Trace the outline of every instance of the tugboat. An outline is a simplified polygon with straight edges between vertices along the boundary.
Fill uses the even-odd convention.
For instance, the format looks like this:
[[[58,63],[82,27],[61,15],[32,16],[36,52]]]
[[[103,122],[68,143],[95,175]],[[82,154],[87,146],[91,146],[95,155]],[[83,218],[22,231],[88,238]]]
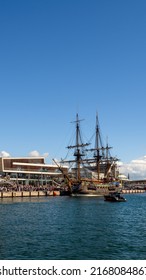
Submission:
[[[121,193],[114,192],[112,193],[107,194],[109,195],[104,195],[104,199],[105,201],[114,202],[126,202],[126,200],[121,194]]]

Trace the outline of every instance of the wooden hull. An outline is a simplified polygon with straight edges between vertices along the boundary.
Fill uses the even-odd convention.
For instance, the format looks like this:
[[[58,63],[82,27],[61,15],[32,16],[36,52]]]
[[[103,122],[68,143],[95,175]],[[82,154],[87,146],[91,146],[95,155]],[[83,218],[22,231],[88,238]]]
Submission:
[[[108,184],[96,184],[92,186],[91,185],[91,184],[84,185],[80,184],[81,185],[74,185],[72,189],[71,196],[103,196],[109,194],[109,189],[110,185]],[[115,188],[114,190],[116,190]]]
[[[104,196],[104,194],[103,193],[95,192],[77,192],[75,193],[71,193],[71,196],[77,197],[81,196],[79,197],[97,197]]]

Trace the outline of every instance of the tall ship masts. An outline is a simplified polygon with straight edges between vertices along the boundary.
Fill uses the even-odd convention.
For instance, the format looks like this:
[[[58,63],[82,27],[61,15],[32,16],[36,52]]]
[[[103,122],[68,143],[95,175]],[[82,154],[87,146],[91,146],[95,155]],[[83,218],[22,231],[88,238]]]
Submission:
[[[104,150],[102,143],[100,132],[99,126],[98,115],[97,113],[96,115],[96,125],[95,134],[96,132],[95,137],[95,148],[91,149],[90,150],[90,151],[94,151],[94,155],[93,155],[95,160],[97,171],[97,177],[99,181],[100,178],[100,161],[102,157],[101,152],[103,155],[103,148]]]
[[[76,119],[74,122],[76,125],[76,129],[75,144],[67,146],[68,149],[74,149],[74,154],[73,152],[74,159],[68,160],[61,160],[62,163],[66,162],[74,164],[69,170],[72,170],[67,174],[62,172],[67,181],[68,186],[71,193],[75,195],[93,195],[97,196],[102,195],[108,192],[110,187],[114,188],[113,183],[115,180],[115,171],[113,175],[112,167],[117,159],[110,156],[109,151],[111,148],[108,144],[104,147],[102,143],[98,119],[98,115],[96,115],[95,143],[95,147],[90,149],[84,149],[91,144],[89,143],[83,143],[81,135],[80,124],[81,120],[79,118],[77,113],[76,115]],[[91,157],[87,157],[88,152],[92,153]],[[58,165],[59,169],[62,170],[60,165]]]
[[[76,141],[75,145],[66,147],[69,149],[75,149],[74,154],[75,159],[74,161],[76,164],[76,169],[75,167],[76,173],[76,178],[78,182],[81,180],[81,165],[83,162],[84,161],[83,158],[85,155],[83,151],[83,149],[84,147],[89,145],[89,143],[83,143],[82,140],[80,128],[80,122],[83,120],[79,120],[78,113],[76,116],[76,122],[75,120],[76,126]]]

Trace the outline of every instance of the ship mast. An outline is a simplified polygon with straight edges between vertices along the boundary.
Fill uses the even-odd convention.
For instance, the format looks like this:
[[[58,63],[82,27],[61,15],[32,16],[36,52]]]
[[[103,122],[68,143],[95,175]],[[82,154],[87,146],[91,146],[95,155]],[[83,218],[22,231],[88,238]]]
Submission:
[[[68,149],[74,149],[74,154],[73,152],[74,159],[70,160],[62,160],[62,162],[75,163],[74,174],[75,174],[76,182],[82,182],[80,181],[84,179],[82,178],[81,177],[81,172],[82,168],[80,167],[85,163],[89,163],[87,164],[93,163],[92,168],[96,169],[96,171],[98,182],[101,178],[101,174],[103,173],[104,175],[104,179],[108,180],[109,178],[109,172],[114,163],[117,159],[111,157],[108,150],[112,148],[107,144],[105,148],[102,143],[101,135],[100,130],[98,116],[98,114],[96,114],[95,140],[95,147],[90,149],[84,149],[84,147],[90,145],[90,143],[83,143],[81,135],[80,124],[81,121],[84,121],[80,120],[78,114],[76,114],[76,120],[72,122],[75,123],[76,130],[75,143],[74,145],[67,146]],[[84,158],[85,154],[84,151],[89,151],[93,152],[93,154],[92,158]],[[87,166],[86,169],[88,169]]]
[[[73,122],[76,123],[76,141],[75,145],[66,147],[69,149],[71,149],[75,148],[75,150],[74,154],[75,158],[74,162],[76,162],[76,175],[77,181],[81,181],[81,163],[83,162],[82,157],[85,156],[85,155],[82,150],[82,148],[90,144],[88,143],[82,143],[82,141],[80,129],[80,122],[83,120],[79,120],[78,114],[76,114],[76,121]]]
[[[94,161],[96,165],[97,177],[99,181],[100,178],[100,164],[101,160],[104,156],[104,152],[105,148],[103,147],[101,138],[99,124],[98,115],[96,112],[96,120],[95,137],[95,148],[90,149],[88,150],[94,152],[93,156],[95,160]]]
[[[105,176],[108,180],[109,175],[109,171],[111,167],[113,162],[113,158],[111,157],[109,157],[109,149],[113,148],[111,147],[109,147],[108,142],[107,142],[105,150],[106,150],[106,165],[105,172]]]
[[[95,147],[94,158],[96,159],[97,173],[98,179],[99,181],[100,173],[100,160],[102,156],[100,155],[100,151],[101,149],[99,143],[101,144],[101,140],[99,127],[98,114],[96,114],[96,130],[95,143]]]
[[[79,124],[78,113],[76,116],[76,149],[74,153],[74,155],[76,158],[76,162],[77,166],[76,171],[77,169],[77,180],[81,181],[80,180],[81,176],[80,171],[81,158],[82,154],[81,153],[79,140],[80,138],[79,139],[80,135],[80,131]]]
[[[109,149],[111,149],[111,147],[109,147],[107,143],[106,147],[103,147],[101,136],[99,124],[98,115],[96,112],[96,121],[95,138],[95,148],[88,150],[94,152],[93,156],[95,160],[97,176],[98,180],[100,180],[101,166],[103,169],[103,165],[105,169],[104,174],[105,178],[107,178],[109,170],[110,163],[109,156]]]

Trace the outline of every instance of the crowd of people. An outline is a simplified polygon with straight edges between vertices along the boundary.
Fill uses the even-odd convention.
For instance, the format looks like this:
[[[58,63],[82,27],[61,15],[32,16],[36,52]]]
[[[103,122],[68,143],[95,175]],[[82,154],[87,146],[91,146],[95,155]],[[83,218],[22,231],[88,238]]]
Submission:
[[[54,185],[55,186],[51,185],[47,184],[48,185],[40,185],[36,186],[30,185],[24,185],[13,183],[15,184],[4,184],[0,185],[0,192],[4,192],[21,191],[52,191],[60,188],[59,187],[58,185],[58,187]]]

